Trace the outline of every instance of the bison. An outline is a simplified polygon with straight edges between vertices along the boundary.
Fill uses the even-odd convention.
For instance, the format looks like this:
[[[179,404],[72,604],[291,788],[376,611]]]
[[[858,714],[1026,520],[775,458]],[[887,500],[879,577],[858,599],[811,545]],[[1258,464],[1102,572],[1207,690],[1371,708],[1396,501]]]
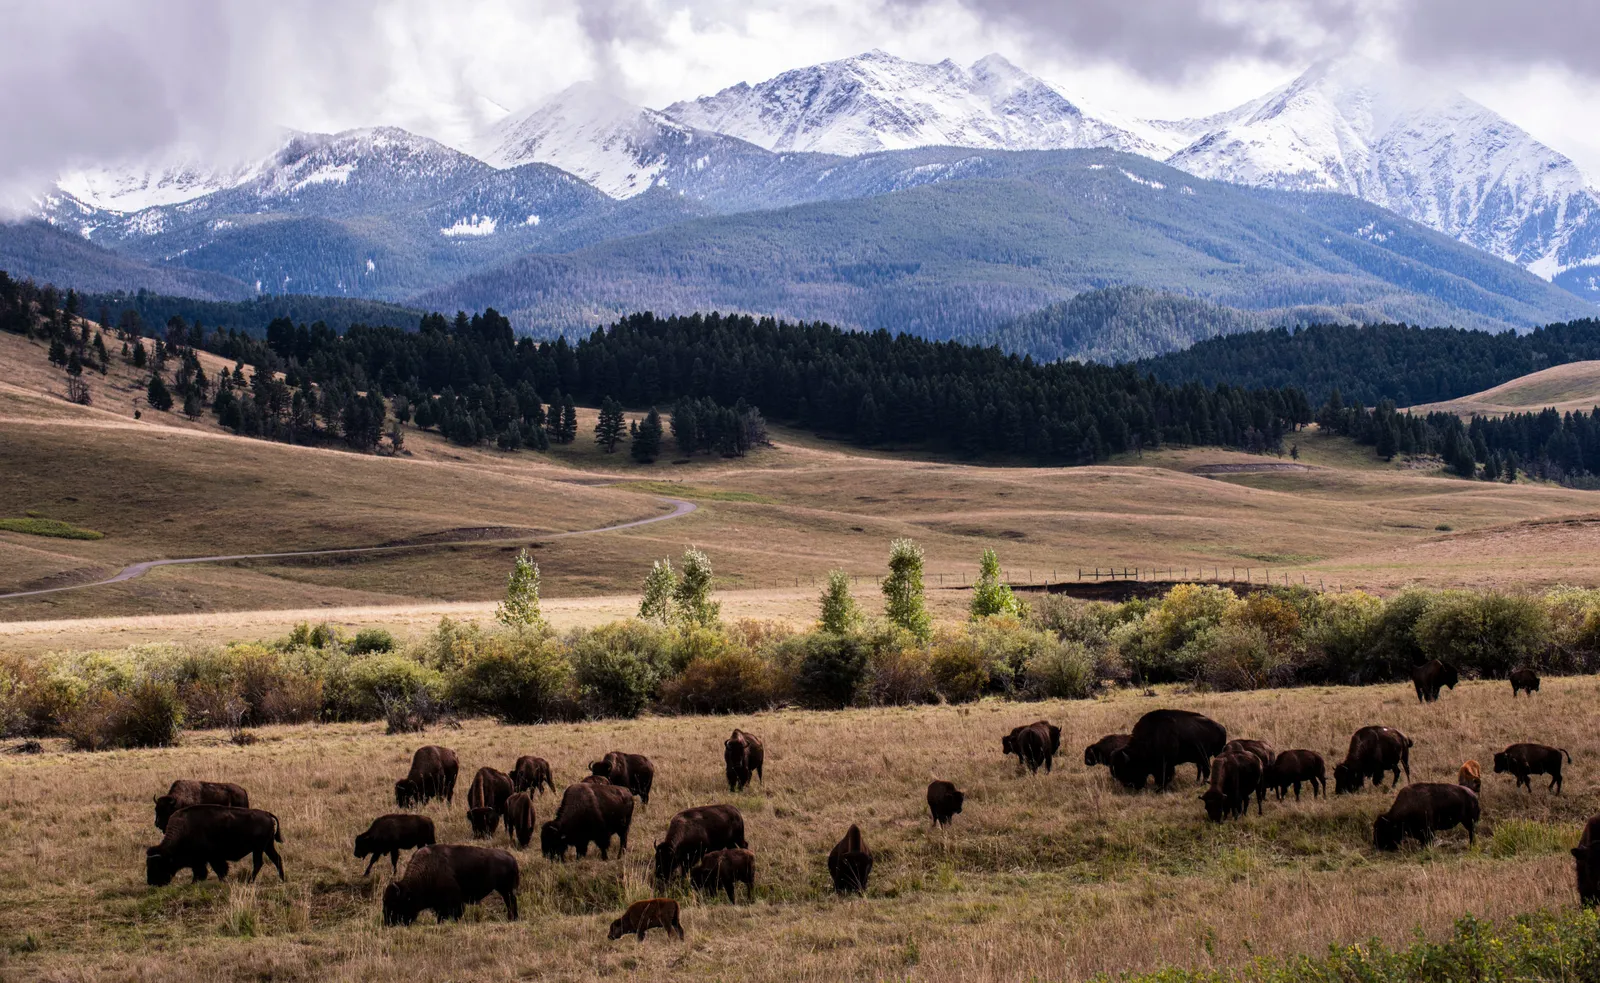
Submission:
[[[166,794],[155,798],[155,826],[164,832],[169,817],[178,809],[186,806],[205,804],[249,808],[249,799],[247,791],[237,784],[179,779],[173,782]]]
[[[397,871],[399,854],[403,850],[429,846],[436,843],[435,828],[432,818],[410,814],[389,814],[375,819],[366,831],[356,836],[354,844],[355,858],[371,857],[363,876],[368,876],[376,863],[386,854],[391,858],[392,871]]]
[[[263,856],[271,860],[282,880],[286,880],[282,863],[274,844],[283,842],[277,816],[264,810],[207,804],[182,807],[169,817],[163,842],[147,849],[147,883],[152,886],[165,886],[179,870],[190,869],[196,882],[206,879],[208,866],[222,880],[226,880],[229,863],[239,861],[248,855],[253,857],[254,866],[249,881],[254,882],[263,864]]]
[[[679,920],[679,903],[671,899],[657,898],[632,903],[622,916],[612,922],[608,934],[608,939],[615,940],[626,934],[636,934],[639,941],[643,941],[649,929],[658,927],[663,929],[669,938],[675,933],[680,940],[685,936]]]
[[[1294,749],[1279,753],[1267,773],[1266,787],[1275,789],[1279,802],[1284,798],[1288,789],[1292,786],[1296,800],[1299,801],[1302,783],[1310,783],[1314,798],[1326,794],[1325,762],[1323,756],[1315,751],[1300,749]]]
[[[453,805],[453,794],[459,765],[456,753],[451,749],[432,745],[419,748],[414,754],[408,777],[395,783],[396,807],[404,809],[425,805],[434,798],[444,798],[448,804]]]
[[[742,813],[732,805],[721,804],[685,809],[671,819],[665,838],[655,846],[654,879],[658,886],[665,886],[677,871],[687,872],[691,866],[708,852],[732,847],[747,848]]]
[[[492,837],[504,812],[505,804],[513,793],[514,785],[509,775],[487,766],[479,769],[468,790],[468,817],[475,837]]]
[[[423,848],[413,855],[402,878],[389,884],[384,893],[382,907],[384,925],[411,925],[422,910],[432,910],[439,921],[461,919],[466,904],[479,902],[491,893],[498,893],[505,904],[508,920],[515,921],[518,917],[516,891],[520,882],[520,870],[516,857],[502,849],[472,845],[436,845]]]
[[[708,852],[689,872],[690,882],[694,889],[701,892],[725,891],[731,905],[736,899],[736,887],[740,882],[746,885],[748,899],[753,902],[754,894],[754,853],[747,849],[730,848]]]
[[[740,791],[747,787],[753,774],[763,782],[764,750],[763,744],[756,736],[736,728],[724,745],[725,772],[730,791]]]
[[[532,797],[528,791],[515,793],[507,799],[503,812],[508,835],[519,849],[525,849],[531,840],[536,824],[536,817]]]
[[[1406,836],[1411,836],[1424,846],[1431,841],[1435,832],[1449,829],[1459,825],[1464,826],[1469,834],[1469,845],[1475,842],[1475,828],[1480,816],[1478,796],[1470,789],[1457,784],[1441,783],[1416,783],[1400,791],[1387,813],[1374,819],[1373,844],[1379,850],[1397,850]]]
[[[949,825],[954,815],[961,812],[965,796],[953,783],[943,780],[935,780],[929,784],[927,791],[927,802],[935,825]]]
[[[555,792],[551,767],[548,761],[540,757],[526,755],[518,758],[511,773],[515,791],[535,793],[546,787],[551,794]]]
[[[607,753],[601,760],[590,764],[591,774],[607,778],[614,785],[624,787],[640,798],[643,804],[648,805],[653,781],[653,764],[647,756],[614,751]]]
[[[1015,754],[1018,759],[1018,771],[1025,767],[1034,775],[1042,765],[1049,774],[1053,768],[1053,758],[1059,750],[1061,729],[1043,720],[1028,725],[1018,726],[1002,739],[1002,750],[1005,755]]]
[[[1085,765],[1091,767],[1099,765],[1110,765],[1112,755],[1117,751],[1127,746],[1132,736],[1125,734],[1111,734],[1103,737],[1095,743],[1085,748],[1084,757]]]
[[[1481,794],[1481,768],[1479,762],[1475,760],[1468,760],[1458,769],[1457,784],[1470,789],[1475,793]]]
[[[1394,785],[1398,785],[1402,767],[1409,782],[1409,750],[1415,743],[1396,728],[1381,726],[1368,726],[1360,729],[1352,736],[1345,760],[1334,767],[1335,795],[1360,791],[1368,778],[1376,785],[1380,785],[1385,773],[1393,771]]]
[[[1222,751],[1227,742],[1226,729],[1213,720],[1193,711],[1159,708],[1146,714],[1134,726],[1128,745],[1112,754],[1110,769],[1117,780],[1130,789],[1142,789],[1151,775],[1155,776],[1157,788],[1165,788],[1172,782],[1177,764],[1194,763],[1197,769],[1197,781],[1209,778],[1210,760]]]
[[[1441,687],[1448,687],[1452,690],[1459,681],[1457,670],[1452,666],[1437,659],[1434,659],[1412,670],[1411,676],[1419,702],[1429,702],[1438,701]]]
[[[1199,796],[1211,821],[1219,822],[1226,818],[1238,818],[1247,813],[1250,796],[1255,795],[1260,815],[1264,793],[1262,761],[1257,755],[1243,751],[1226,751],[1213,759],[1211,763],[1209,788]]]
[[[1600,816],[1595,816],[1588,821],[1577,846],[1571,850],[1575,863],[1575,870],[1580,903],[1586,906],[1600,904],[1600,842]]]
[[[633,795],[626,788],[605,784],[578,783],[567,788],[553,818],[541,826],[541,851],[550,860],[563,860],[568,848],[575,848],[579,857],[586,857],[590,842],[598,846],[602,859],[607,859],[611,836],[616,835],[619,841],[619,854],[625,851],[633,813]]]
[[[828,860],[828,869],[836,892],[842,893],[849,892],[862,893],[866,891],[873,862],[872,852],[865,846],[858,826],[852,825],[830,853]]]
[[[1541,681],[1539,676],[1534,670],[1526,668],[1520,668],[1511,671],[1508,675],[1513,691],[1513,698],[1515,699],[1519,691],[1524,692],[1531,697],[1533,693],[1539,691]]]
[[[1524,787],[1531,793],[1530,775],[1537,774],[1552,776],[1547,789],[1559,795],[1562,788],[1562,755],[1569,764],[1572,756],[1564,750],[1533,743],[1519,743],[1508,747],[1494,756],[1494,770],[1495,774],[1510,773],[1515,776],[1519,787]]]

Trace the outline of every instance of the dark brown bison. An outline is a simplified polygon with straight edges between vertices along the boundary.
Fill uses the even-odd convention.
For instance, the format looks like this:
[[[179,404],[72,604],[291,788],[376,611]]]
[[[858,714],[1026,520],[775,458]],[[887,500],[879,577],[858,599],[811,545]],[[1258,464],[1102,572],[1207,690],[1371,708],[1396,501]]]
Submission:
[[[1435,832],[1449,829],[1459,825],[1464,826],[1469,834],[1469,845],[1475,842],[1475,828],[1480,816],[1480,807],[1476,792],[1457,784],[1418,782],[1400,791],[1387,813],[1374,819],[1373,844],[1379,850],[1397,850],[1406,836],[1411,836],[1424,846],[1431,841]]]
[[[935,825],[949,825],[954,815],[961,812],[965,796],[953,783],[943,780],[935,780],[929,784],[927,791],[927,802]]]
[[[1570,754],[1564,750],[1534,743],[1519,743],[1508,747],[1494,756],[1494,770],[1495,774],[1510,773],[1516,777],[1517,786],[1524,787],[1531,793],[1530,775],[1538,774],[1552,776],[1547,789],[1559,795],[1562,788],[1562,755],[1569,764],[1572,760]]]
[[[525,791],[515,793],[508,798],[503,811],[508,834],[519,849],[525,849],[530,841],[537,824],[534,806],[531,793]]]
[[[653,764],[647,756],[613,751],[608,753],[599,761],[592,763],[590,767],[592,775],[605,777],[614,785],[626,788],[641,799],[643,804],[648,805],[653,781]]]
[[[1511,671],[1508,676],[1512,686],[1514,700],[1519,691],[1531,695],[1540,690],[1540,677],[1533,669],[1520,668]]]
[[[1211,821],[1219,822],[1226,818],[1238,818],[1247,813],[1251,794],[1255,795],[1260,815],[1264,793],[1262,777],[1264,769],[1258,755],[1242,751],[1226,751],[1213,759],[1211,763],[1209,788],[1199,796]]]
[[[147,849],[147,883],[155,887],[169,884],[176,872],[191,869],[195,882],[206,879],[208,866],[222,880],[226,880],[229,864],[251,855],[255,864],[248,880],[255,881],[263,864],[263,856],[270,860],[285,881],[282,862],[273,844],[283,842],[276,815],[262,810],[216,805],[193,805],[178,809],[168,819],[163,842]]]
[[[555,791],[550,763],[543,758],[529,755],[518,757],[511,774],[514,785],[514,791],[536,793],[545,787],[552,795]]]
[[[505,804],[515,790],[512,779],[504,773],[488,766],[478,769],[468,791],[468,817],[475,837],[492,837],[504,812]]]
[[[831,851],[828,860],[828,869],[836,892],[849,892],[862,893],[866,891],[873,862],[872,852],[865,846],[858,826],[852,825],[844,836]]]
[[[1398,785],[1402,767],[1409,782],[1409,750],[1415,743],[1396,728],[1382,726],[1368,726],[1360,729],[1352,736],[1345,760],[1334,767],[1335,794],[1358,792],[1369,778],[1375,785],[1380,785],[1386,772],[1394,772],[1394,785]]]
[[[165,830],[168,819],[176,810],[185,806],[205,804],[249,808],[249,799],[247,791],[237,784],[179,779],[173,782],[166,794],[155,798],[155,824],[158,829]]]
[[[655,846],[654,878],[658,886],[665,886],[677,871],[687,872],[691,866],[708,852],[729,848],[747,848],[742,813],[733,805],[720,804],[687,809],[678,813],[671,819],[665,838]]]
[[[423,848],[411,857],[405,874],[386,888],[383,899],[383,921],[385,925],[410,925],[423,910],[432,910],[439,921],[460,920],[467,904],[477,903],[492,893],[498,893],[505,904],[508,921],[518,919],[516,892],[520,882],[520,870],[516,857],[502,849],[472,845],[436,845]]]
[[[1259,778],[1261,785],[1261,798],[1269,787],[1266,783],[1269,773],[1277,757],[1277,750],[1268,742],[1256,739],[1233,739],[1224,746],[1224,752],[1245,753],[1253,755],[1260,761],[1262,768]]]
[[[1600,841],[1600,815],[1588,820],[1577,846],[1571,851],[1574,858],[1577,886],[1581,904],[1588,906],[1600,904]]]
[[[724,745],[725,772],[730,791],[739,791],[747,787],[753,774],[763,782],[764,750],[762,742],[755,736],[736,728]]]
[[[1314,798],[1326,793],[1325,761],[1322,755],[1312,750],[1296,749],[1279,753],[1267,773],[1266,787],[1275,789],[1279,802],[1285,797],[1288,789],[1292,786],[1296,800],[1299,801],[1302,783],[1310,783]]]
[[[1159,709],[1145,714],[1134,726],[1127,746],[1113,753],[1109,768],[1115,778],[1130,789],[1142,789],[1151,776],[1155,776],[1157,788],[1165,788],[1172,782],[1177,764],[1194,763],[1197,769],[1197,781],[1209,778],[1210,760],[1222,751],[1228,740],[1225,727],[1193,710]]]
[[[659,898],[635,902],[625,911],[624,915],[611,923],[608,935],[609,940],[616,940],[627,934],[636,934],[639,941],[643,941],[649,928],[663,928],[669,938],[675,933],[680,940],[685,936],[679,920],[679,906],[676,900]]]
[[[431,846],[436,842],[434,821],[428,817],[409,814],[390,814],[375,819],[366,831],[356,836],[354,844],[355,858],[371,857],[363,876],[368,876],[375,864],[387,854],[391,860],[392,872],[397,870],[399,854],[403,850]]]
[[[689,872],[690,883],[696,891],[713,893],[720,890],[726,892],[730,904],[736,901],[736,888],[739,883],[745,884],[747,889],[747,900],[754,902],[754,853],[747,849],[730,848],[708,852]]]
[[[434,798],[442,798],[453,806],[453,796],[459,765],[456,753],[450,749],[432,745],[419,748],[414,754],[408,777],[395,783],[395,795],[397,807],[404,809],[425,805]]]
[[[1438,700],[1441,688],[1448,687],[1452,690],[1459,681],[1457,670],[1452,666],[1437,659],[1434,659],[1414,669],[1411,675],[1419,702],[1432,702]]]
[[[1476,793],[1481,794],[1481,768],[1479,762],[1475,760],[1467,760],[1458,771],[1457,784],[1471,789]]]
[[[634,808],[633,795],[628,789],[606,783],[578,783],[567,788],[553,818],[541,826],[541,851],[550,860],[564,860],[567,848],[575,848],[579,857],[586,857],[590,842],[599,848],[602,859],[607,859],[611,836],[616,835],[619,841],[619,854],[625,851]]]
[[[1018,726],[1002,739],[1002,749],[1004,754],[1017,756],[1019,773],[1023,767],[1028,768],[1031,774],[1035,774],[1042,765],[1049,774],[1053,769],[1053,758],[1059,750],[1061,729],[1043,720],[1028,725]]]
[[[1085,765],[1091,767],[1099,765],[1110,765],[1112,755],[1117,751],[1125,748],[1131,739],[1131,735],[1123,734],[1111,734],[1103,737],[1097,742],[1086,747],[1084,754]]]

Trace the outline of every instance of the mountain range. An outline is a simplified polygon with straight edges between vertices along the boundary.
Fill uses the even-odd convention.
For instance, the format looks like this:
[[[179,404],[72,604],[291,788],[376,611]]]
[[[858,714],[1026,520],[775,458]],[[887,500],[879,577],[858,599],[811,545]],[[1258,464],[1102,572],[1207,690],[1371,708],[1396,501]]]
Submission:
[[[272,155],[215,168],[189,158],[73,171],[39,202],[39,223],[0,228],[0,258],[14,273],[117,290],[143,277],[166,290],[216,298],[264,293],[319,293],[441,306],[499,306],[527,329],[579,330],[634,307],[670,312],[710,306],[950,337],[983,337],[1014,317],[1101,288],[1139,285],[1253,313],[1185,323],[1388,318],[1488,328],[1519,327],[1591,314],[1600,289],[1600,197],[1573,163],[1482,106],[1397,68],[1351,59],[1319,63],[1285,87],[1227,112],[1191,121],[1132,120],[1094,109],[993,54],[971,65],[914,63],[875,51],[651,111],[593,84],[578,85],[503,120],[470,144],[456,148],[391,127],[322,134],[286,133]],[[1090,340],[1066,354],[1106,354]]]

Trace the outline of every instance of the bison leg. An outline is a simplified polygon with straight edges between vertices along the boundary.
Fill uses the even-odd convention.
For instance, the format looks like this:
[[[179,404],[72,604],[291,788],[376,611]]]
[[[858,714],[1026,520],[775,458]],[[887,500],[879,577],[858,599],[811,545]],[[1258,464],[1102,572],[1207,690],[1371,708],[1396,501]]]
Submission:
[[[263,851],[258,849],[252,853],[253,864],[253,868],[248,880],[249,883],[254,883],[263,865]]]
[[[680,923],[678,913],[674,911],[672,918],[672,929],[676,931],[677,936],[681,941],[684,937],[684,932]]]
[[[381,851],[376,851],[370,855],[369,863],[363,874],[363,878],[370,876],[371,870],[376,863],[383,855]]]
[[[509,921],[514,921],[518,920],[519,915],[517,899],[514,891],[510,890],[502,890],[498,892],[504,901],[507,911],[507,916]]]
[[[192,868],[193,882],[199,882],[207,879],[207,867],[204,862]],[[219,877],[225,878],[225,874],[219,874]]]
[[[392,875],[397,874],[398,868],[398,858],[400,854],[400,849],[395,849],[390,852],[391,865],[392,869]],[[373,861],[376,862],[376,856]]]
[[[1560,794],[1562,782],[1561,772],[1558,770],[1554,772],[1547,791],[1552,791],[1556,794]]]
[[[280,876],[280,881],[286,881],[284,870],[280,857],[272,843],[268,842],[265,846],[265,853],[267,857],[272,863]],[[257,860],[257,869],[261,866]]]

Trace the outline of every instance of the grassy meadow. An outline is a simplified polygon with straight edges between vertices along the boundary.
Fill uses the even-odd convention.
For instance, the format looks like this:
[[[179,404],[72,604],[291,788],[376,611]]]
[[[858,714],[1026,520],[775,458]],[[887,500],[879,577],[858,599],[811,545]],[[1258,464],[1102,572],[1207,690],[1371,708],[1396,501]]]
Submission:
[[[7,759],[0,826],[0,976],[7,979],[138,980],[455,980],[742,979],[1066,980],[1165,967],[1222,968],[1374,938],[1405,945],[1417,933],[1440,939],[1464,913],[1490,918],[1577,905],[1568,850],[1600,796],[1600,741],[1589,721],[1600,680],[1548,678],[1536,698],[1513,700],[1505,682],[1465,682],[1435,705],[1419,706],[1409,687],[1314,688],[1217,695],[1119,690],[1092,701],[810,712],[780,711],[739,718],[685,717],[514,727],[473,720],[422,735],[384,736],[381,723],[261,728],[257,744],[236,747],[215,733],[189,733],[178,748],[71,755],[50,741],[44,754]],[[507,924],[497,898],[470,909],[463,924],[383,929],[379,915],[386,865],[364,880],[350,843],[373,817],[392,810],[391,787],[420,743],[444,743],[461,753],[460,793],[482,764],[506,769],[520,753],[550,758],[560,787],[580,778],[588,761],[613,748],[649,754],[658,768],[652,804],[636,810],[630,851],[619,859],[550,864],[533,849],[522,853],[521,922]],[[1572,751],[1565,795],[1515,791],[1510,777],[1486,774],[1478,846],[1457,829],[1426,848],[1381,855],[1370,847],[1370,822],[1393,798],[1387,791],[1266,805],[1265,815],[1217,826],[1206,822],[1187,766],[1170,793],[1127,794],[1081,760],[1083,746],[1157,706],[1193,707],[1226,724],[1230,734],[1319,750],[1335,764],[1355,728],[1376,722],[1399,727],[1413,738],[1412,779],[1449,781],[1465,757],[1486,763],[1511,741],[1540,740]],[[253,887],[236,871],[228,883],[145,887],[142,849],[158,841],[150,801],[178,776],[238,781],[283,823],[286,885],[268,869]],[[649,896],[649,848],[679,808],[728,801],[741,808],[758,865],[755,904],[683,899],[687,942],[605,940],[605,927],[628,902]],[[878,860],[865,898],[837,898],[829,891],[824,856],[850,823],[859,823]],[[1055,773],[1026,778],[998,748],[1003,732],[1042,716],[1064,727]],[[767,742],[767,781],[730,796],[722,776],[720,740],[737,724]],[[968,793],[965,810],[946,831],[931,828],[922,794],[931,778],[949,778]],[[468,840],[464,801],[429,806],[444,843]],[[541,823],[554,810],[551,796],[535,801]]]

